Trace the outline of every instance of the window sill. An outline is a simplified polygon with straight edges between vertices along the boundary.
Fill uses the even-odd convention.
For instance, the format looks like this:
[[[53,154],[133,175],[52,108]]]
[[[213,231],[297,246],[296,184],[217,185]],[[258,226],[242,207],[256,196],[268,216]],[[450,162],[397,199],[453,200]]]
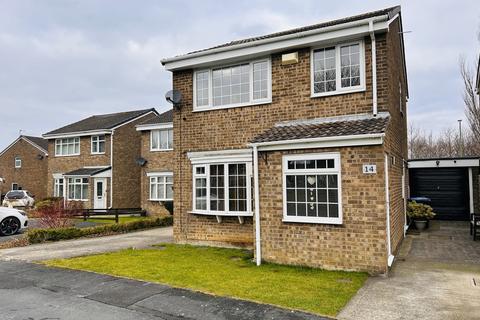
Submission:
[[[55,157],[67,157],[80,156],[80,153],[76,154],[64,155],[55,155]]]
[[[347,94],[353,93],[362,92],[366,91],[366,88],[362,86],[363,87],[360,87],[353,89],[338,91],[334,91],[322,93],[311,93],[311,98],[315,98],[333,96]]]
[[[199,215],[219,216],[226,217],[238,217],[240,216],[245,217],[249,217],[253,216],[253,213],[246,212],[240,213],[242,212],[235,213],[215,212],[200,211],[196,210],[191,210],[193,211],[189,211],[189,213]]]
[[[175,149],[171,148],[169,149],[150,149],[150,152],[165,152],[172,151]]]
[[[92,152],[91,155],[105,155],[106,153],[105,152],[95,153]]]
[[[244,103],[231,105],[223,106],[211,106],[193,107],[193,112],[200,112],[218,110],[226,109],[243,107],[247,107],[261,105],[273,103],[271,97],[270,99],[249,103]]]
[[[155,202],[160,202],[173,201],[173,199],[148,199],[148,201]]]
[[[342,219],[340,218],[320,218],[300,217],[294,217],[296,218],[290,217],[284,217],[281,222],[294,223],[303,223],[318,224],[322,224],[341,225],[342,223]]]

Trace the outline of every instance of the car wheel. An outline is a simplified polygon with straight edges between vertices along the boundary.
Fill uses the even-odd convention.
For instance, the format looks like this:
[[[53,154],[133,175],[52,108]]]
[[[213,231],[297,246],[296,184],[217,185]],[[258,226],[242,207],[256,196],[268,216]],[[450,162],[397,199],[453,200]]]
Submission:
[[[17,218],[13,217],[8,217],[1,221],[0,226],[0,235],[2,235],[7,236],[16,234],[20,229],[20,222]]]

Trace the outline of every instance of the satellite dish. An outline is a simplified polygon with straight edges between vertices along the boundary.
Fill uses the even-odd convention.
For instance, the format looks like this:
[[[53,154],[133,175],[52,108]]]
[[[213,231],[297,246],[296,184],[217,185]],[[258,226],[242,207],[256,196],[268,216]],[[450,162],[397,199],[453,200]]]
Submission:
[[[166,93],[165,97],[168,102],[174,104],[172,105],[176,106],[180,103],[182,99],[182,95],[180,91],[178,90],[171,90]]]

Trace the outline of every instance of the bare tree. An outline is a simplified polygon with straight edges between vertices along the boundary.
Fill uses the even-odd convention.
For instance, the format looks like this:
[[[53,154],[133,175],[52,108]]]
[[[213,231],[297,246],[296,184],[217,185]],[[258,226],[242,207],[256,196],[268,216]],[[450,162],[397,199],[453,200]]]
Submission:
[[[470,129],[473,135],[473,139],[478,143],[480,143],[480,105],[479,98],[475,90],[476,83],[476,79],[475,68],[471,68],[466,61],[465,57],[461,55],[460,60],[460,70],[464,85],[463,94],[463,99],[465,106],[465,114],[469,123]]]

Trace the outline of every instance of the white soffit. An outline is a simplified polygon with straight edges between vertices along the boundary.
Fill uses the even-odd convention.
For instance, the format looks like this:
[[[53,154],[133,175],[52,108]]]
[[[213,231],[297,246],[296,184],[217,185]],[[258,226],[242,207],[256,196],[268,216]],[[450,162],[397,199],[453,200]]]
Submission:
[[[476,167],[480,166],[480,162],[479,159],[436,159],[438,160],[432,159],[427,160],[408,160],[408,168],[436,168],[459,167]]]
[[[252,157],[253,157],[251,149],[234,149],[232,150],[219,150],[215,151],[193,152],[188,152],[187,155],[192,164],[218,163],[231,162],[252,162]]]

